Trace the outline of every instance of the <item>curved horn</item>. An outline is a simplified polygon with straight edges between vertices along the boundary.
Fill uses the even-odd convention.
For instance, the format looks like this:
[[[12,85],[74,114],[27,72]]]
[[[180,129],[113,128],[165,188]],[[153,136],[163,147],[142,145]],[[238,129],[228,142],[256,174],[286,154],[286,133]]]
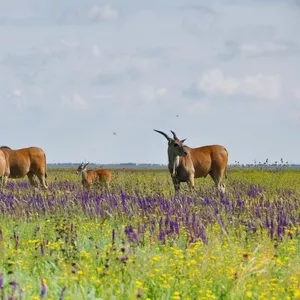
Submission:
[[[170,130],[173,135],[173,138],[177,140],[178,140],[178,137],[177,137],[175,132],[171,130]]]
[[[165,138],[169,141],[172,139],[165,133],[161,131],[153,129],[155,131],[163,135],[164,137],[165,135]]]

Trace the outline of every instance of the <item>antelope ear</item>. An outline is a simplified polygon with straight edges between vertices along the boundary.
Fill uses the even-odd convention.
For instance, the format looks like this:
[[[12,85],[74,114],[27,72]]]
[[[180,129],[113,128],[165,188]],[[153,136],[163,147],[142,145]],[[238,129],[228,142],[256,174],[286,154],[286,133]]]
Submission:
[[[183,143],[187,140],[185,139],[184,139],[179,142]]]

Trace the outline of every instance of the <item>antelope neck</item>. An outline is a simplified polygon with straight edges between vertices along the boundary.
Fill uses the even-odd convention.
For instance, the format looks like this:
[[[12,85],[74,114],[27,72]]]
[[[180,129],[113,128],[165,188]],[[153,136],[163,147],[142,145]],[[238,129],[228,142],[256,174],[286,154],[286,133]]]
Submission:
[[[87,170],[85,169],[81,171],[82,178],[85,180],[87,179]]]

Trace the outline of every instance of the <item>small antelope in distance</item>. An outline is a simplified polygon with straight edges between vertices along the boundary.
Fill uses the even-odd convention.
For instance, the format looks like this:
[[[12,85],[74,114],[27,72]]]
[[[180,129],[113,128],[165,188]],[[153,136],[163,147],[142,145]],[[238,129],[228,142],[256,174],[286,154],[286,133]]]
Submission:
[[[46,181],[47,174],[46,173],[46,156],[44,152],[41,148],[35,147],[23,148],[14,150],[6,146],[0,146],[0,152],[4,154],[5,158],[5,162],[4,173],[0,170],[0,177],[2,174],[2,187],[5,187],[8,178],[23,178],[26,174],[28,178],[31,185],[36,188],[38,187],[38,183],[35,181],[34,176],[37,176],[40,182],[44,189],[48,189]],[[3,156],[1,153],[2,161],[2,166],[0,169],[3,169],[4,159],[3,161]]]
[[[194,189],[194,178],[205,177],[209,174],[212,178],[218,191],[225,193],[225,186],[222,182],[222,179],[227,170],[228,156],[227,150],[223,146],[217,145],[211,145],[194,148],[191,148],[183,144],[185,140],[179,140],[174,131],[170,131],[173,135],[173,139],[169,137],[166,133],[153,129],[157,132],[163,135],[168,140],[168,168],[171,175],[176,194],[180,191],[180,183],[186,181],[191,191]]]
[[[82,184],[84,188],[88,188],[92,185],[98,183],[103,184],[105,185],[108,190],[109,188],[109,184],[111,179],[111,175],[109,171],[105,169],[99,168],[101,169],[91,170],[87,170],[87,165],[90,163],[84,163],[82,162],[78,167],[76,172],[77,174],[81,173],[82,177]]]

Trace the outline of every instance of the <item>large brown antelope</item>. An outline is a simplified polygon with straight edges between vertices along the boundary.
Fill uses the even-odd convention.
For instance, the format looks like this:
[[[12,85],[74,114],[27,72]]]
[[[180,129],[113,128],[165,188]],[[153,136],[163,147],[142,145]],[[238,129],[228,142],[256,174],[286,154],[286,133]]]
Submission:
[[[99,168],[101,169],[91,170],[87,170],[87,165],[90,163],[84,163],[82,162],[78,167],[76,172],[77,174],[81,173],[82,177],[82,184],[84,188],[89,188],[94,184],[98,183],[99,184],[105,185],[108,190],[109,188],[109,184],[111,179],[111,175],[109,171],[105,169]]]
[[[185,140],[180,140],[172,130],[173,139],[169,137],[166,133],[155,129],[153,130],[163,135],[168,140],[168,168],[171,175],[176,194],[180,191],[180,182],[187,182],[190,190],[194,190],[194,178],[205,177],[209,174],[212,178],[217,188],[220,192],[225,192],[225,186],[222,182],[223,175],[226,173],[228,160],[228,152],[223,146],[217,145],[211,145],[194,148],[191,148],[183,144]]]
[[[30,183],[33,187],[38,187],[38,183],[35,181],[34,176],[37,176],[43,188],[48,189],[46,181],[47,174],[46,173],[46,156],[44,152],[41,148],[33,147],[25,148],[14,150],[6,146],[1,146],[0,151],[5,155],[5,164],[6,162],[5,170],[2,181],[2,188],[6,185],[8,178],[22,178],[27,175]]]

